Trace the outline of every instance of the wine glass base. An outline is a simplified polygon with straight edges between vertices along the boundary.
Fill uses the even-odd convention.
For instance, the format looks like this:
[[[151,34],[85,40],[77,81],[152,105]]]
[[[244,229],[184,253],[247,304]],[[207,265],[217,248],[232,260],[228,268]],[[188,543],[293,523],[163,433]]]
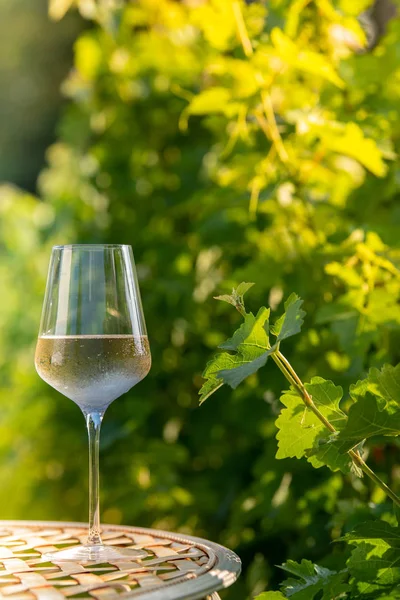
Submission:
[[[81,563],[101,563],[121,561],[134,561],[138,559],[144,558],[149,555],[146,551],[127,548],[121,548],[97,544],[99,545],[78,545],[62,550],[44,554],[41,557],[51,562],[60,562],[69,561]]]

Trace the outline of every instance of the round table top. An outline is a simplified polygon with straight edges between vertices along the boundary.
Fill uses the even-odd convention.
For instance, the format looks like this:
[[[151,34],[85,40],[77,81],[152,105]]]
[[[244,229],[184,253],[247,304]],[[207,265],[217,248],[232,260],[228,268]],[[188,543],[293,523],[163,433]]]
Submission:
[[[128,526],[102,525],[102,535],[104,544],[146,550],[147,556],[142,559],[103,564],[66,562],[48,562],[41,554],[85,542],[88,527],[81,523],[26,521],[0,521],[0,598],[15,600],[61,600],[79,598],[96,599],[137,598],[141,600],[200,600],[206,597],[210,600],[218,599],[217,591],[234,583],[240,574],[241,564],[239,557],[231,551],[215,543],[185,535]]]

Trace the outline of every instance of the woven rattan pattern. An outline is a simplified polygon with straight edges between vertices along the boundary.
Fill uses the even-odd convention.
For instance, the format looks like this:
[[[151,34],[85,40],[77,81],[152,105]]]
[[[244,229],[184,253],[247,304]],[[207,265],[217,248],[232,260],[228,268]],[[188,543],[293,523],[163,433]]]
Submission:
[[[189,542],[171,534],[157,536],[144,533],[144,530],[108,528],[103,529],[103,543],[130,548],[145,549],[148,557],[135,561],[84,565],[70,562],[50,563],[42,558],[42,554],[86,541],[87,529],[81,527],[65,526],[61,522],[58,526],[22,525],[0,525],[0,597],[12,600],[53,600],[69,598],[105,599],[110,600],[127,597],[136,598],[153,589],[172,585],[198,577],[211,569],[214,563],[213,552],[200,544]]]

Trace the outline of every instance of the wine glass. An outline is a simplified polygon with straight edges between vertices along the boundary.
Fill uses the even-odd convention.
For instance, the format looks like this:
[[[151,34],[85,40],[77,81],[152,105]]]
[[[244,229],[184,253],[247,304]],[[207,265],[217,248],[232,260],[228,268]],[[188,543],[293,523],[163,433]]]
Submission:
[[[126,549],[102,545],[99,512],[99,443],[101,422],[109,404],[129,390],[148,374],[151,364],[151,357],[131,246],[102,244],[88,245],[78,245],[53,246],[35,358],[36,369],[41,378],[58,391],[72,400],[81,408],[86,421],[89,440],[89,532],[86,544],[48,554],[47,558],[54,561],[101,562],[142,558],[146,553],[140,550]]]

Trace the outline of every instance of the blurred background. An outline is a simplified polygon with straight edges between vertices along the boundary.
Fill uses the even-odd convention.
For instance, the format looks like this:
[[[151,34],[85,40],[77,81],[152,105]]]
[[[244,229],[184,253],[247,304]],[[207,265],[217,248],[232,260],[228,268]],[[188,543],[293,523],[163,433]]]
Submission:
[[[23,0],[17,0],[11,3],[1,0],[0,5],[0,37],[1,41],[0,76],[2,93],[0,99],[0,123],[1,127],[0,150],[0,181],[9,181],[31,191],[35,190],[37,176],[44,163],[45,150],[55,138],[57,122],[63,103],[60,87],[72,64],[72,45],[84,22],[75,15],[70,14],[56,27],[48,18],[48,3],[44,0],[33,3]]]
[[[136,258],[154,365],[146,380],[110,406],[103,425],[101,456],[103,522],[151,526],[205,536],[233,548],[243,558],[244,576],[223,598],[243,600],[279,583],[281,576],[274,564],[306,557],[328,567],[335,564],[330,541],[347,526],[363,518],[363,501],[386,502],[369,483],[293,460],[276,461],[275,424],[284,381],[271,364],[234,391],[222,388],[199,409],[197,398],[206,361],[241,322],[238,313],[212,298],[244,280],[257,283],[247,297],[251,311],[268,304],[278,315],[284,298],[293,291],[304,297],[307,316],[302,334],[284,349],[305,381],[317,373],[347,388],[372,366],[399,362],[400,333],[399,164],[400,25],[395,2],[359,0],[240,2],[229,0],[120,0],[53,0],[49,10],[46,1],[0,0],[0,296],[0,518],[7,519],[87,520],[87,445],[84,421],[77,406],[44,384],[34,370],[33,357],[51,245],[58,243],[95,242],[132,244]],[[370,449],[370,462],[399,492],[398,448],[382,440]]]

